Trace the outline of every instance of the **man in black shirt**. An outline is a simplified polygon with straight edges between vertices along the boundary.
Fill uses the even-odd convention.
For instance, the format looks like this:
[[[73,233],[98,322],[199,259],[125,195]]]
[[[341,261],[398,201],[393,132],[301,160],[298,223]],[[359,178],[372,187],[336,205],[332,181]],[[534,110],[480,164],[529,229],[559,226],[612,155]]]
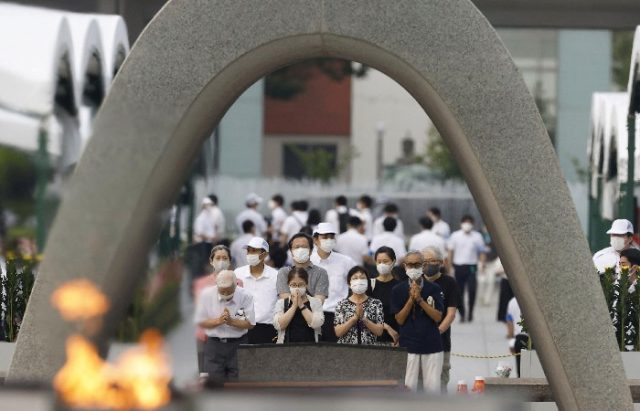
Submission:
[[[426,278],[430,281],[440,286],[444,295],[444,313],[438,327],[442,338],[443,348],[444,353],[443,358],[443,364],[441,378],[441,389],[442,393],[447,393],[447,385],[449,381],[451,365],[450,361],[451,347],[451,325],[455,318],[457,308],[459,300],[459,289],[456,280],[451,276],[444,274],[444,260],[443,255],[440,249],[436,247],[428,247],[421,251],[425,262],[423,270]]]

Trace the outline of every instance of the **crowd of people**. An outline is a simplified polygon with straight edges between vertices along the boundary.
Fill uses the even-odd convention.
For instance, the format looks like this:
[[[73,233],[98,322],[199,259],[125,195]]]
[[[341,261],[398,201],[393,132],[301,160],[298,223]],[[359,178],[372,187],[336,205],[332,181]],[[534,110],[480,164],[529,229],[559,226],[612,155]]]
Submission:
[[[246,197],[246,208],[234,219],[238,236],[231,244],[224,245],[224,217],[217,206],[217,198],[212,195],[202,200],[202,209],[194,224],[194,237],[199,248],[208,251],[206,262],[210,269],[208,273],[194,272],[193,288],[196,301],[195,322],[198,326],[199,368],[212,379],[224,381],[238,378],[237,347],[241,344],[333,343],[367,345],[377,344],[404,347],[408,353],[405,381],[407,387],[416,391],[421,370],[424,391],[445,392],[450,377],[451,327],[459,311],[461,321],[473,321],[478,271],[483,270],[489,248],[484,236],[474,228],[475,220],[468,214],[460,220],[460,229],[452,232],[437,208],[431,208],[418,220],[423,230],[407,240],[396,204],[387,204],[376,219],[372,212],[373,199],[366,195],[359,197],[355,208],[349,209],[345,195],[336,197],[334,207],[327,211],[322,220],[320,211],[310,210],[307,200],[294,201],[290,204],[291,214],[285,212],[285,199],[275,194],[268,203],[272,213],[267,219],[257,211],[263,199],[253,193]]]

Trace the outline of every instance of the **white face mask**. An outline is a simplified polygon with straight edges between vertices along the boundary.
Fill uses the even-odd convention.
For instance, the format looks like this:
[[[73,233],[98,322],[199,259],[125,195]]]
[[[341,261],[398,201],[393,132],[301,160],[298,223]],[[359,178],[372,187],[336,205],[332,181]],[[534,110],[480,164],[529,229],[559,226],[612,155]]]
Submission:
[[[406,272],[407,276],[412,280],[418,280],[423,274],[423,273],[422,269],[418,268],[409,268],[411,269],[407,269]]]
[[[473,228],[473,224],[468,222],[465,222],[461,224],[461,228],[465,233],[469,233]]]
[[[324,252],[329,253],[333,250],[336,244],[336,240],[334,239],[323,239],[321,240],[320,241],[320,247]]]
[[[256,254],[247,254],[246,258],[249,265],[254,266],[258,266],[256,265],[260,264],[260,255]]]
[[[233,294],[228,295],[218,294],[219,300],[222,301],[229,301],[233,298]]]
[[[356,279],[352,280],[350,285],[351,291],[355,294],[364,294],[366,291],[368,287],[368,281],[365,279]]]
[[[291,287],[289,288],[291,296],[296,295],[297,295],[301,296],[306,294],[306,287]]]
[[[610,244],[613,249],[618,252],[622,251],[625,247],[625,241],[624,237],[614,237],[612,236],[610,240]]]
[[[376,267],[379,274],[385,275],[391,272],[392,267],[393,266],[389,264],[385,264],[381,263],[382,264],[377,264],[377,266]]]
[[[305,263],[309,260],[310,250],[309,248],[299,248],[292,250],[292,254],[294,261],[300,264],[304,264]]]
[[[218,272],[228,269],[231,263],[227,260],[213,260],[212,265],[213,266],[215,271]]]

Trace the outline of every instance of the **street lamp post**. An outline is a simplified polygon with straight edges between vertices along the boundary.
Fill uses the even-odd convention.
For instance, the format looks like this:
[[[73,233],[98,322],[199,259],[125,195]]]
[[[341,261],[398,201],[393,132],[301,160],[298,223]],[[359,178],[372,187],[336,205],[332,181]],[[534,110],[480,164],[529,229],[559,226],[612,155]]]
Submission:
[[[383,139],[385,131],[385,123],[381,121],[376,124],[377,146],[377,175],[378,185],[380,186],[382,182],[383,176]]]

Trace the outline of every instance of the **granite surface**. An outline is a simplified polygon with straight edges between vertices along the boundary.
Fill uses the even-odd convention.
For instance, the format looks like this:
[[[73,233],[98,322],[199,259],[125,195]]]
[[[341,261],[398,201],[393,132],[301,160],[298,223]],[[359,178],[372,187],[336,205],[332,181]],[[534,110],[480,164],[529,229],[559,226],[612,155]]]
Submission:
[[[113,306],[98,341],[111,334],[131,299],[135,284],[143,276],[147,252],[157,238],[164,211],[171,205],[201,145],[234,99],[254,81],[274,69],[306,58],[327,56],[354,59],[387,73],[407,89],[431,117],[461,167],[501,255],[559,405],[566,410],[631,409],[631,400],[613,337],[603,297],[592,266],[588,247],[552,146],[532,97],[497,34],[469,0],[334,0],[274,0],[270,1],[174,0],[168,3],[143,32],[116,78],[94,124],[94,133],[79,163],[50,234],[45,258],[31,298],[9,375],[10,380],[49,380],[64,360],[64,342],[75,326],[64,323],[48,302],[52,291],[64,282],[79,277],[89,277],[104,289]]]

